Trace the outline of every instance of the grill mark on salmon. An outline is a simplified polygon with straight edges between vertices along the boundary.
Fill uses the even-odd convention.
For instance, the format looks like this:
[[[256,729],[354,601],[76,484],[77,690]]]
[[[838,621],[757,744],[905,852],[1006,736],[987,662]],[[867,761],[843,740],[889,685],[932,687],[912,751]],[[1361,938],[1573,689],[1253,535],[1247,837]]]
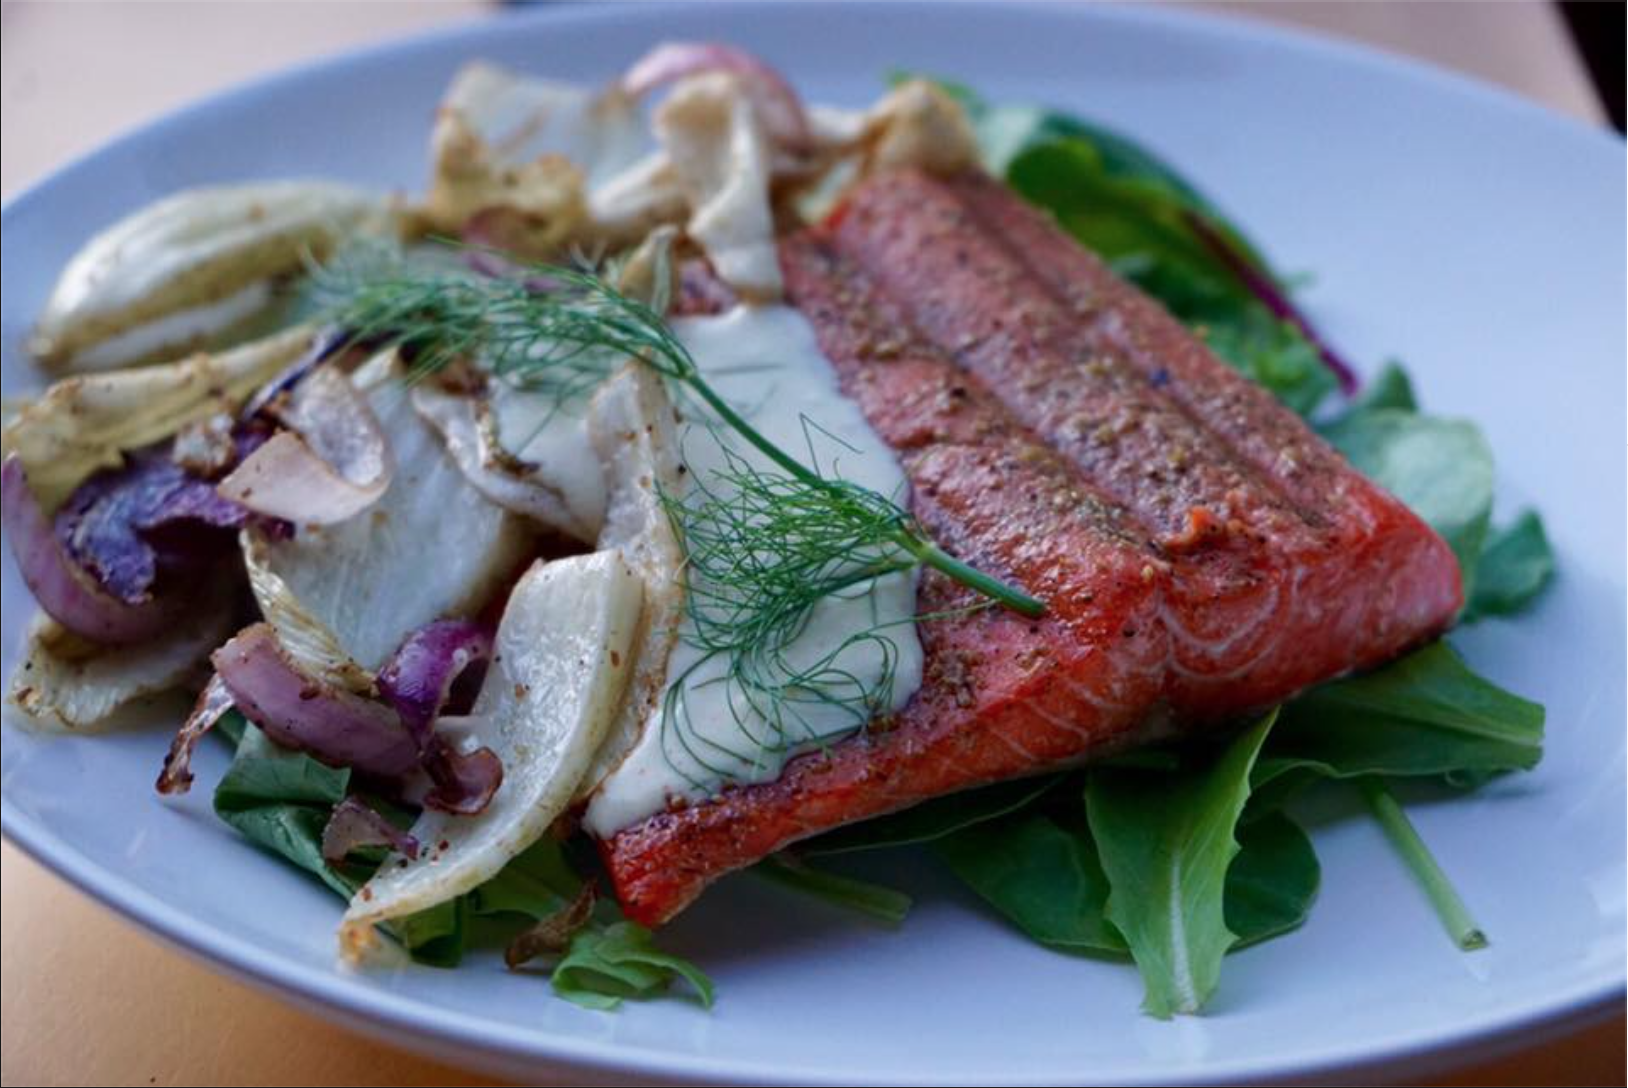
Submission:
[[[1074,462],[1089,481],[1125,504],[1172,560],[1173,580],[1165,618],[1174,636],[1177,707],[1190,714],[1240,712],[1328,675],[1381,660],[1400,648],[1351,636],[1386,619],[1379,607],[1341,609],[1345,648],[1301,600],[1346,602],[1352,560],[1376,549],[1398,559],[1432,553],[1434,566],[1451,559],[1439,539],[1391,497],[1355,473],[1293,414],[1231,370],[1155,303],[1116,276],[998,182],[975,173],[944,181],[917,171],[899,171],[859,184],[826,226],[832,245],[863,268],[922,333],[983,379],[1013,414]],[[1432,609],[1457,592],[1455,580],[1437,579],[1447,589],[1429,599]]]
[[[985,230],[1001,240],[1039,281],[1077,317],[1082,335],[1096,350],[1128,361],[1149,381],[1169,389],[1171,397],[1227,442],[1229,450],[1263,473],[1294,501],[1326,520],[1341,521],[1341,506],[1351,490],[1372,491],[1371,483],[1349,471],[1342,459],[1322,442],[1313,440],[1299,419],[1266,390],[1229,366],[1215,366],[1211,352],[1156,301],[1117,276],[1100,257],[1071,240],[1044,211],[1012,197],[1010,190],[985,173],[967,173],[947,183]]]
[[[877,177],[858,188],[826,225],[782,242],[787,297],[810,319],[844,389],[898,455],[912,485],[912,512],[945,549],[1049,601],[1040,621],[977,605],[973,593],[930,571],[921,579],[920,611],[952,614],[919,626],[926,659],[922,687],[900,713],[824,750],[792,759],[779,779],[659,814],[599,845],[628,916],[650,925],[667,920],[717,877],[813,834],[971,786],[1055,768],[1136,743],[1174,723],[1188,729],[1278,702],[1309,684],[1382,661],[1443,629],[1462,603],[1457,567],[1445,543],[1388,494],[1361,478],[1292,414],[1258,395],[1161,310],[1090,257],[995,182],[970,176],[945,183],[909,172]],[[1190,443],[1192,472],[1136,476],[1140,458],[1158,457],[1162,440]],[[1065,423],[1083,411],[1125,431],[1125,442],[1084,445]]]

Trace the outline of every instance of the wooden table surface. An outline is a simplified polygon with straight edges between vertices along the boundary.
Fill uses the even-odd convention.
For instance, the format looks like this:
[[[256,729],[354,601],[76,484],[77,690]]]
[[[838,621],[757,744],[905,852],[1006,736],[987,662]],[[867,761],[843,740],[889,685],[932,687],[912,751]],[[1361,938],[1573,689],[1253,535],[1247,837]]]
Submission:
[[[192,963],[68,887],[7,843],[0,850],[0,1080],[5,1084],[482,1084],[491,1082],[372,1042]],[[0,190],[8,196],[110,136],[221,87],[309,58],[447,22],[491,15],[490,7],[474,2],[340,4],[3,4]],[[1536,3],[1348,3],[1196,4],[1360,40],[1498,82],[1564,113],[1598,123],[1603,114],[1560,19],[1549,5]],[[1440,1081],[1444,1084],[1624,1084],[1625,1026],[1620,1016],[1602,1025]]]

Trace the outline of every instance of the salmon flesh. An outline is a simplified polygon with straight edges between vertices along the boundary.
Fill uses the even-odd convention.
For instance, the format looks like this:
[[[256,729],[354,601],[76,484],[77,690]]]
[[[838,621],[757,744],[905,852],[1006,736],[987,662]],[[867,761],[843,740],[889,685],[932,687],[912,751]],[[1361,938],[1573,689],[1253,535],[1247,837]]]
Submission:
[[[921,579],[919,611],[951,615],[919,625],[926,660],[921,688],[900,713],[834,745],[793,759],[778,779],[661,812],[599,844],[619,900],[630,918],[650,926],[670,919],[715,879],[806,837],[963,789],[1067,766],[1180,730],[1197,730],[1275,705],[1310,685],[1381,663],[1445,630],[1463,603],[1459,570],[1448,544],[1396,499],[1359,474],[1287,408],[1226,364],[1161,307],[992,178],[977,172],[946,179],[907,169],[874,175],[857,186],[825,222],[781,242],[787,299],[809,319],[844,388],[897,455],[912,485],[912,513],[944,549],[1048,602],[1042,619],[997,609],[954,612],[976,598],[935,571]]]

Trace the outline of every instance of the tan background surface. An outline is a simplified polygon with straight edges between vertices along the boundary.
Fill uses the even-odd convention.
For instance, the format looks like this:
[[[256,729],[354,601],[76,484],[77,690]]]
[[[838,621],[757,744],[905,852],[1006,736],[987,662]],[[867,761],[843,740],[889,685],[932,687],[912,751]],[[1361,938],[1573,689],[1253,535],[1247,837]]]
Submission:
[[[196,965],[84,898],[7,844],[0,851],[0,1079],[6,1084],[323,1084],[491,1083],[361,1038]],[[2,7],[3,80],[0,84],[0,189],[8,196],[108,137],[217,89],[298,61],[434,25],[489,14],[489,5],[451,0],[441,3],[254,4],[6,3]],[[1343,3],[1194,4],[1353,38],[1498,82],[1572,116],[1597,122],[1603,115],[1559,18],[1546,3]],[[1599,1027],[1439,1082],[1454,1084],[1624,1084],[1624,1021],[1619,1017]]]

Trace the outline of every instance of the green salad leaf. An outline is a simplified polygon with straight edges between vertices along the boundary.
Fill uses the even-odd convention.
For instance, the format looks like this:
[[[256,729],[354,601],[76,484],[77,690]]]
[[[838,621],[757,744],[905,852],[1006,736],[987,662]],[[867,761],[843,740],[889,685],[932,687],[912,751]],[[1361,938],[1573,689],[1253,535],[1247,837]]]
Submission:
[[[228,713],[217,726],[226,737],[237,736],[233,760],[214,791],[213,806],[218,817],[256,845],[271,852],[321,880],[346,900],[367,878],[368,873],[329,865],[321,856],[321,837],[333,806],[345,798],[351,772],[329,767],[303,754],[276,745],[234,710]]]
[[[1060,776],[1044,777],[1006,782],[930,800],[900,812],[839,828],[800,845],[798,852],[802,857],[817,857],[931,842],[963,829],[1028,807],[1060,782]]]
[[[485,916],[513,914],[536,922],[548,917],[570,904],[580,892],[583,882],[571,865],[560,842],[551,836],[545,836],[512,859],[494,876],[468,895],[474,914]]]
[[[650,997],[665,992],[673,980],[681,978],[689,984],[703,1006],[710,1007],[714,999],[714,987],[708,976],[687,960],[660,951],[654,945],[650,930],[624,919],[602,927],[588,927],[573,936],[569,948],[552,970],[552,986],[557,995],[587,1008],[607,1010],[617,1007],[624,999]]]
[[[331,865],[321,856],[322,835],[334,805],[344,799],[352,783],[349,770],[329,767],[305,754],[278,746],[233,710],[215,727],[234,747],[234,758],[214,791],[213,806],[218,816],[250,841],[312,875],[346,901],[368,880],[384,856],[383,851],[360,851],[343,865]],[[541,920],[568,904],[583,886],[558,840],[546,837],[511,860],[496,876],[468,894],[390,923],[389,931],[418,962],[441,967],[457,966],[477,936],[473,922],[476,917],[500,922],[487,935],[502,944],[526,922]],[[555,967],[556,972],[570,964],[565,981],[556,979],[555,991],[575,1002],[597,1008],[612,1008],[625,998],[654,995],[679,976],[692,980],[710,1004],[711,985],[693,964],[655,949],[649,933],[624,921],[612,906],[576,938]],[[619,964],[620,974],[590,969],[598,961]],[[381,804],[382,809],[406,825],[411,815]],[[627,981],[635,975],[646,984],[634,987]]]
[[[1100,836],[1117,833],[1113,822],[1086,823],[1083,791],[1077,804],[1062,813],[1051,803],[969,826],[931,842],[930,849],[959,879],[1026,935],[1043,944],[1066,951],[1114,955],[1127,955],[1130,947],[1106,912],[1111,887],[1101,859]],[[1236,936],[1239,947],[1292,930],[1305,919],[1317,892],[1321,871],[1309,838],[1285,813],[1274,812],[1237,828],[1238,851],[1228,867],[1225,857],[1214,857],[1225,871],[1222,904],[1226,927]],[[1174,776],[1166,768],[1099,767],[1087,773],[1101,792],[1116,783],[1126,790],[1155,789],[1148,803],[1161,801],[1168,791],[1191,793],[1203,775]],[[1114,847],[1116,854],[1138,849],[1129,843]],[[1187,846],[1201,851],[1214,845],[1194,841]]]
[[[1467,421],[1433,417],[1402,408],[1370,408],[1352,412],[1323,428],[1323,435],[1363,474],[1392,492],[1447,540],[1459,561],[1467,590],[1472,584],[1487,531],[1493,499],[1493,460],[1491,450],[1478,427]]]
[[[1555,561],[1541,518],[1533,510],[1524,510],[1509,525],[1488,533],[1478,561],[1475,583],[1462,620],[1468,622],[1491,616],[1509,616],[1521,612],[1536,600],[1554,577]]]
[[[1411,379],[1403,367],[1395,359],[1386,362],[1379,372],[1371,378],[1351,402],[1349,411],[1353,413],[1376,409],[1398,409],[1417,412],[1419,406]]]
[[[1467,600],[1460,622],[1517,614],[1532,604],[1552,579],[1555,561],[1540,516],[1528,509],[1503,529],[1491,529],[1493,501],[1493,455],[1481,431],[1472,422],[1421,415],[1411,381],[1398,363],[1388,363],[1342,415],[1320,427],[1321,432],[1362,472],[1398,496],[1447,539],[1459,561]]]
[[[1087,774],[1086,810],[1110,890],[1104,913],[1127,942],[1146,985],[1143,1009],[1157,1018],[1198,1011],[1219,983],[1222,956],[1239,940],[1227,923],[1223,897],[1227,872],[1240,848],[1234,834],[1250,792],[1250,771],[1274,721],[1270,714],[1240,734],[1211,765],[1173,773],[1124,770]]]
[[[1042,812],[1027,811],[995,821],[972,825],[932,842],[931,851],[965,884],[1032,939],[1049,946],[1072,951],[1125,953],[1128,946],[1105,914],[1109,888],[1095,844],[1085,825],[1083,809],[1070,827]]]
[[[1255,788],[1296,771],[1320,777],[1489,775],[1536,766],[1542,755],[1544,712],[1542,706],[1512,694],[1474,673],[1445,641],[1438,641],[1375,671],[1321,685],[1283,706],[1271,740],[1253,769]]]
[[[1286,933],[1300,926],[1307,917],[1320,887],[1321,869],[1312,843],[1305,831],[1286,814],[1276,810],[1262,818],[1240,823],[1235,830],[1239,851],[1227,871],[1223,905],[1226,928],[1238,937],[1229,952]]]
[[[752,868],[752,872],[769,881],[893,925],[902,923],[914,902],[909,895],[881,885],[807,865],[799,856],[783,852],[768,857]]]

